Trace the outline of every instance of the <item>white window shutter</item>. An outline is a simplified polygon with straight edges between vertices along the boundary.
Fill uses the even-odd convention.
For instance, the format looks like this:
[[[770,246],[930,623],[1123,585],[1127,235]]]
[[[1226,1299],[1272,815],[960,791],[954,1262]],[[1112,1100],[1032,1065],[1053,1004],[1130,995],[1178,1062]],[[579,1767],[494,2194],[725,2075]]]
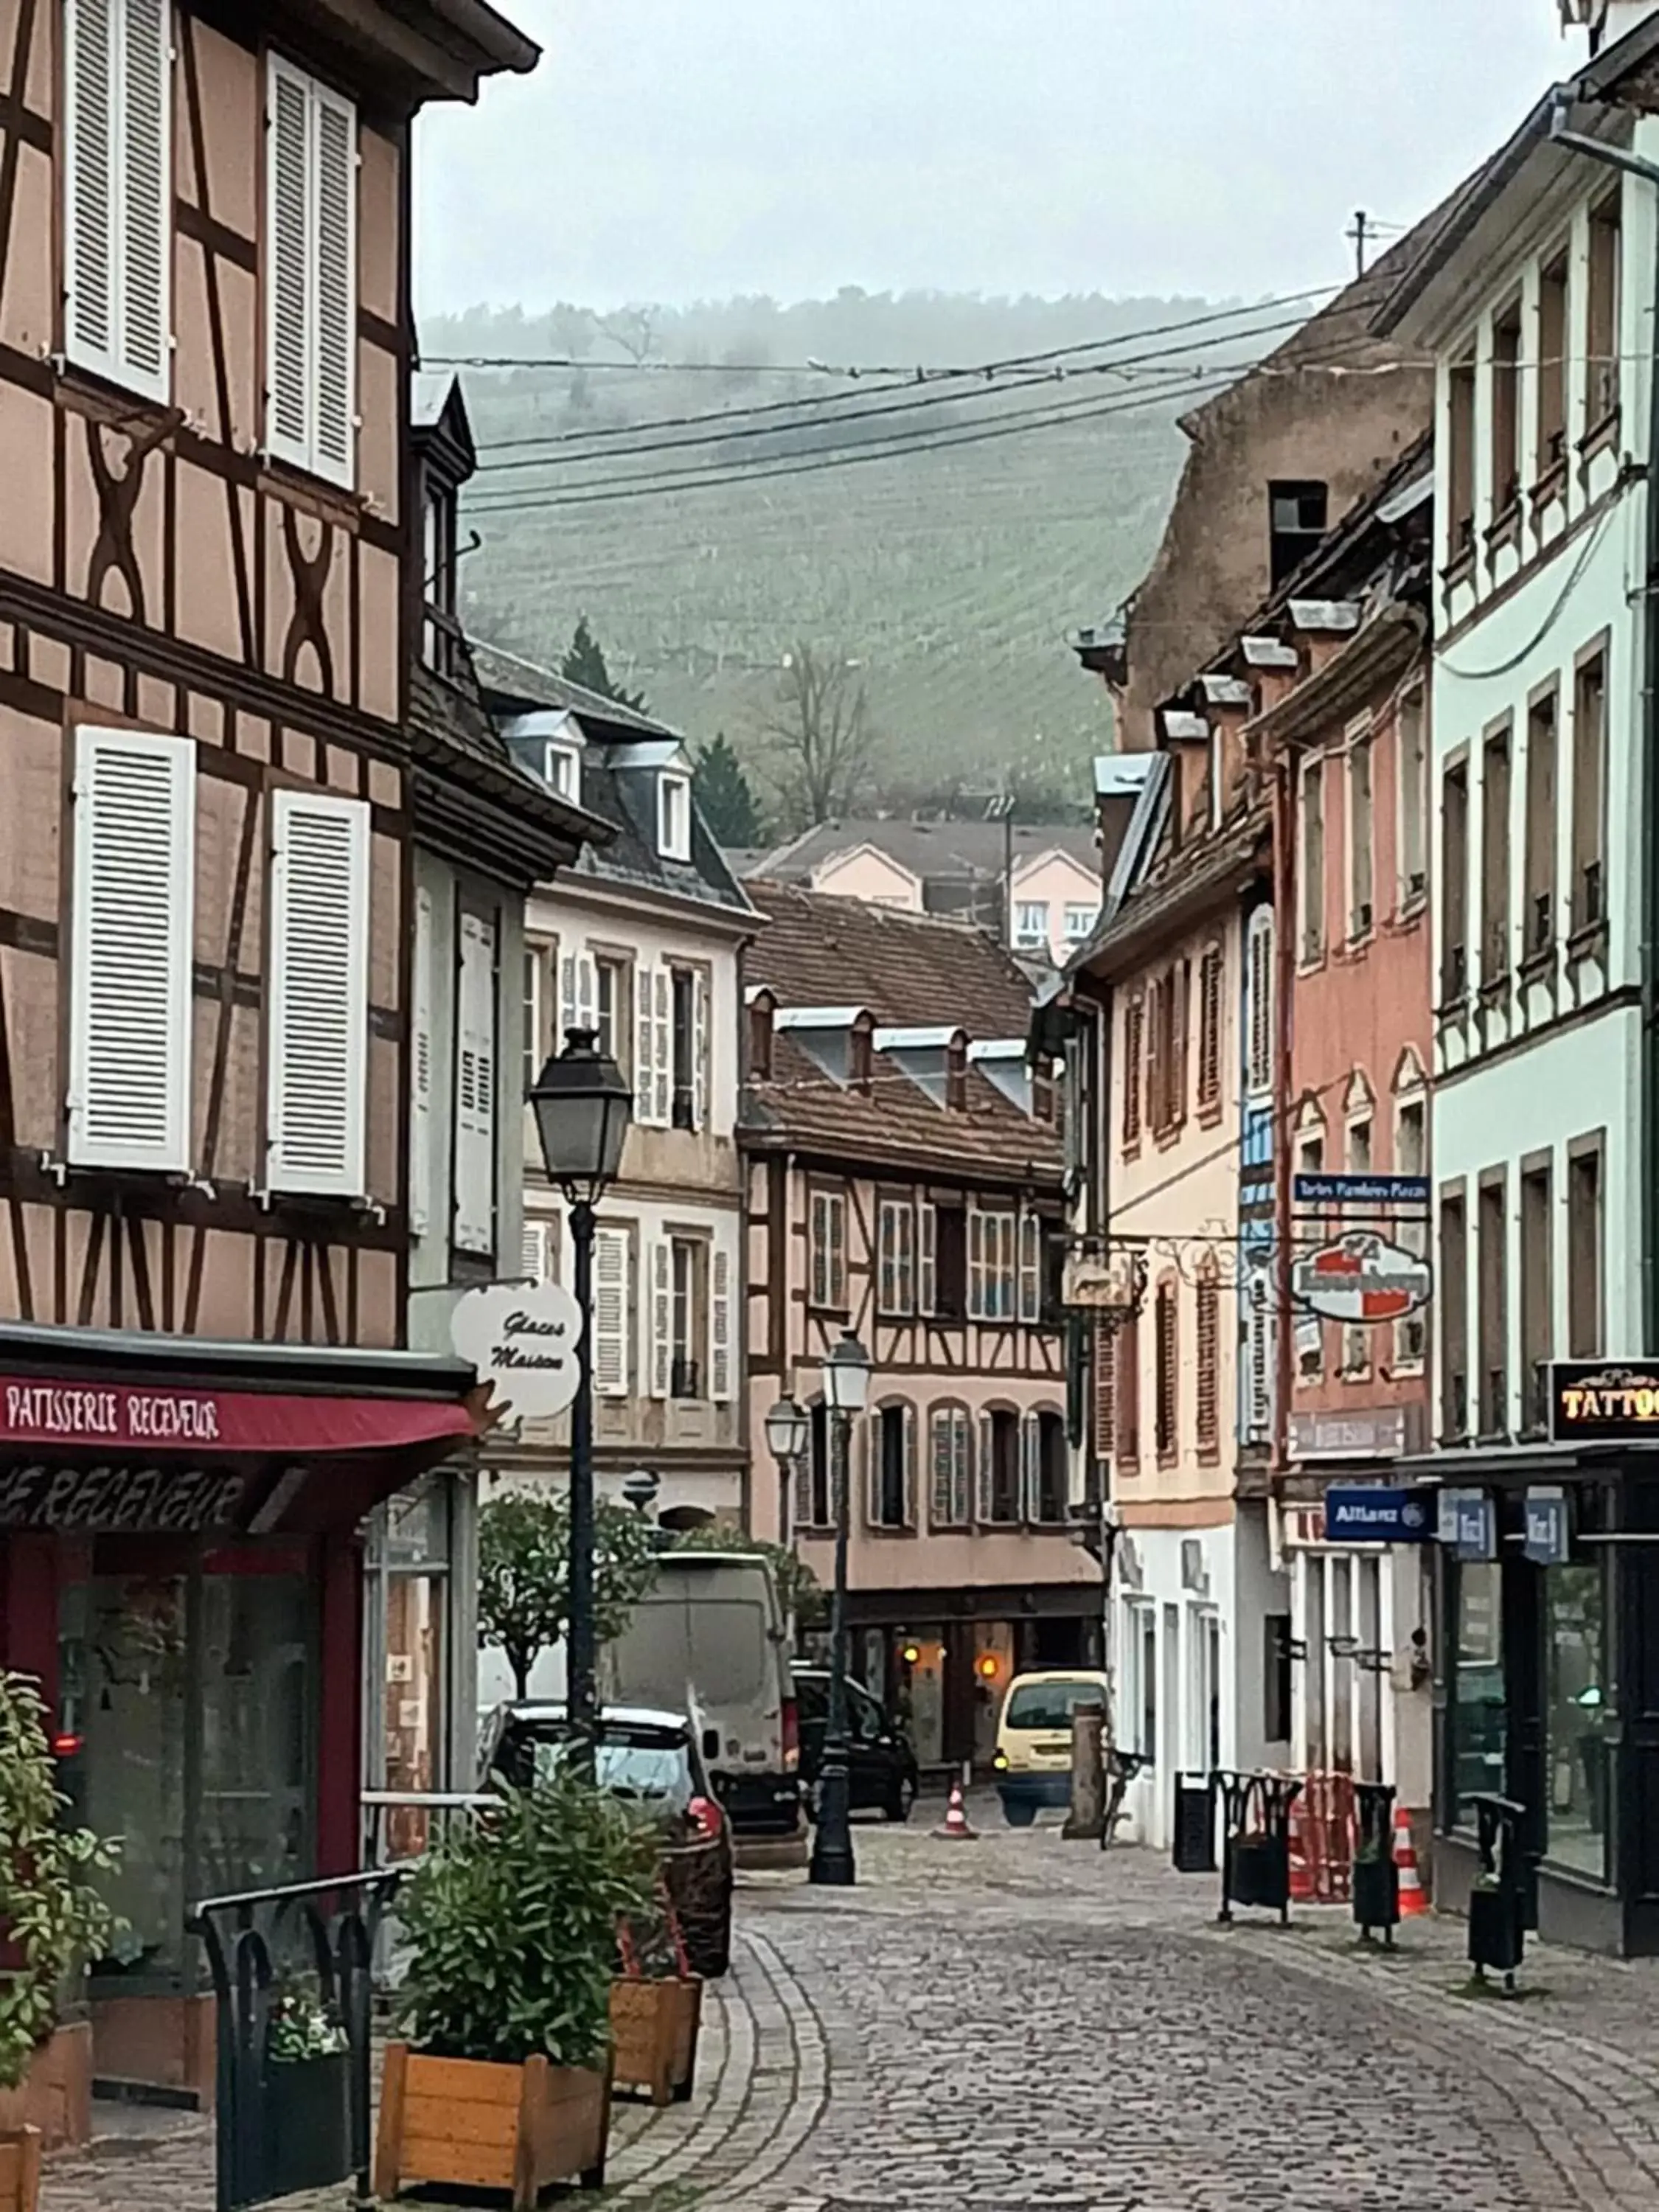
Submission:
[[[658,969],[653,976],[655,1032],[653,1066],[653,1117],[657,1126],[668,1127],[672,1122],[673,1060],[672,977],[667,969]]]
[[[586,1030],[593,1031],[598,1029],[596,964],[591,956],[583,953],[577,963],[575,984],[575,1025]]]
[[[958,1410],[952,1417],[952,1519],[957,1526],[967,1526],[971,1518],[973,1480],[973,1441],[970,1417],[965,1410]]]
[[[310,468],[312,362],[311,82],[274,53],[269,58],[267,97],[266,405],[265,445],[274,457],[304,471]]]
[[[977,1521],[988,1524],[994,1518],[994,1498],[993,1427],[990,1414],[981,1414],[978,1419],[977,1455]]]
[[[68,0],[64,9],[64,262],[66,352],[70,362],[112,379],[118,374],[118,303],[121,280],[117,222],[118,156],[116,137],[120,0]]]
[[[872,1529],[883,1527],[883,1416],[879,1410],[872,1409],[859,1425],[862,1431],[865,1467],[865,1510],[866,1525]]]
[[[1025,1322],[1036,1322],[1041,1314],[1041,1263],[1042,1246],[1041,1226],[1038,1217],[1028,1212],[1022,1216],[1019,1226],[1020,1247],[1019,1275],[1019,1318]]]
[[[931,1421],[930,1523],[936,1528],[951,1526],[953,1517],[955,1422],[951,1411],[935,1412]]]
[[[710,1398],[716,1403],[729,1402],[732,1396],[732,1322],[730,1253],[722,1246],[715,1245],[710,1258]]]
[[[794,1470],[792,1521],[796,1528],[814,1526],[813,1474],[813,1450],[810,1440],[808,1449],[801,1456]]]
[[[193,740],[82,727],[76,738],[68,1108],[68,1157],[77,1164],[185,1173],[191,1167],[192,960],[197,752]]]
[[[495,928],[491,920],[465,911],[460,917],[460,950],[456,1014],[453,1241],[458,1249],[483,1255],[492,1253],[495,1241]]]
[[[670,1395],[672,1335],[672,1251],[667,1239],[658,1239],[652,1243],[650,1259],[649,1313],[650,1332],[650,1396],[665,1400]]]
[[[907,1404],[903,1411],[903,1524],[908,1528],[915,1531],[919,1526],[918,1418],[915,1404]]]
[[[367,803],[317,793],[283,790],[272,798],[271,941],[268,963],[267,1184],[270,1189],[357,1198],[365,1188],[368,909],[369,808]]]
[[[560,963],[560,1017],[558,1035],[555,1042],[555,1051],[562,1051],[568,1032],[580,1025],[578,995],[578,959],[574,954],[566,954]]]
[[[433,904],[431,890],[423,885],[416,890],[412,977],[410,1212],[410,1227],[416,1235],[426,1233],[432,1212],[434,1097],[433,980],[434,935]]]
[[[1028,1523],[1035,1525],[1041,1518],[1040,1478],[1040,1431],[1036,1414],[1029,1412],[1021,1418],[1020,1434],[1022,1518]]]
[[[654,1048],[656,1033],[654,1019],[654,970],[641,966],[636,972],[636,1018],[635,1118],[648,1126],[655,1123]]]
[[[970,1209],[968,1220],[969,1280],[969,1311],[971,1317],[983,1317],[987,1311],[985,1237],[986,1224],[983,1216],[975,1209]]]
[[[934,1313],[936,1300],[937,1208],[932,1201],[924,1200],[919,1205],[919,1243],[920,1247],[918,1310],[924,1316]]]
[[[693,1036],[692,1039],[693,1082],[692,1127],[699,1131],[707,1126],[708,1116],[709,1079],[708,985],[707,977],[699,970],[693,978]]]
[[[313,190],[315,358],[313,373],[313,469],[329,481],[349,488],[355,481],[357,289],[356,255],[357,140],[356,112],[349,103],[323,86],[311,87]]]
[[[170,391],[170,265],[173,246],[170,31],[168,0],[125,0],[120,11],[125,28],[120,107],[115,143],[119,155],[118,264],[120,270],[119,328],[122,382],[161,402]]]
[[[547,1225],[544,1222],[528,1218],[523,1222],[521,1275],[524,1281],[532,1285],[538,1285],[547,1279]]]
[[[598,1395],[610,1399],[624,1398],[629,1395],[629,1285],[631,1249],[627,1231],[600,1226],[596,1231],[594,1253],[593,1357],[594,1387]]]

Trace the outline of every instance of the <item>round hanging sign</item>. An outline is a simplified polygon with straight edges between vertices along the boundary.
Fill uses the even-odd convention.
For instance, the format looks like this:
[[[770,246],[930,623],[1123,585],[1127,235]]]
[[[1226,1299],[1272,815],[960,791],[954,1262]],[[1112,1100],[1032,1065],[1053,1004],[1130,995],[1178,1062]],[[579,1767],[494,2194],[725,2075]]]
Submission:
[[[561,1285],[544,1283],[532,1286],[494,1285],[470,1291],[458,1301],[451,1320],[452,1343],[458,1357],[475,1365],[480,1382],[493,1383],[495,1405],[509,1419],[541,1420],[567,1411],[576,1395],[580,1310],[573,1295]]]

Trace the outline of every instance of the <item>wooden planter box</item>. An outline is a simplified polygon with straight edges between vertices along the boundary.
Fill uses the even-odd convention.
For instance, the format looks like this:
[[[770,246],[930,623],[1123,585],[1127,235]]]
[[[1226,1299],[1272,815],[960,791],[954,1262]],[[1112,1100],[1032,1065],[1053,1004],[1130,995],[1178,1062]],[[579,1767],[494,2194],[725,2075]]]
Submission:
[[[42,2141],[39,2130],[27,2127],[0,2134],[0,2212],[37,2212]]]
[[[520,2066],[435,2057],[393,2042],[386,2052],[374,2181],[376,2196],[394,2200],[406,2183],[448,2184],[507,2192],[515,2212],[534,2212],[544,2190],[556,2181],[598,2190],[604,2183],[609,2128],[611,2084],[609,2070],[555,2068],[541,2056]]]
[[[657,2106],[689,2099],[692,2091],[703,1986],[698,1978],[653,1979],[620,1978],[612,1981],[610,2011],[614,2050],[613,2080],[617,2086],[645,2094]]]

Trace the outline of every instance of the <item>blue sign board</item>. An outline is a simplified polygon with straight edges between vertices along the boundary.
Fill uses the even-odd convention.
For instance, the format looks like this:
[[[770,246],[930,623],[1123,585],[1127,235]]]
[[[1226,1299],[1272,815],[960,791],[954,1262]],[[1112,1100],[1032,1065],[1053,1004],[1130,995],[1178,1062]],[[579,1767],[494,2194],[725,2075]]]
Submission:
[[[1571,1523],[1567,1494],[1564,1487],[1530,1487],[1525,1494],[1524,1550],[1527,1559],[1545,1566],[1567,1564],[1571,1552]]]
[[[1334,1542],[1423,1542],[1433,1535],[1435,1524],[1428,1495],[1412,1489],[1365,1485],[1327,1488],[1324,1501],[1325,1540]]]
[[[1445,1490],[1440,1493],[1437,1534],[1442,1544],[1454,1550],[1458,1559],[1473,1561],[1491,1560],[1497,1557],[1495,1511],[1491,1496],[1483,1491]]]
[[[1388,1175],[1297,1173],[1293,1178],[1293,1201],[1298,1205],[1328,1206],[1409,1206],[1427,1207],[1431,1200],[1430,1179],[1425,1176]]]

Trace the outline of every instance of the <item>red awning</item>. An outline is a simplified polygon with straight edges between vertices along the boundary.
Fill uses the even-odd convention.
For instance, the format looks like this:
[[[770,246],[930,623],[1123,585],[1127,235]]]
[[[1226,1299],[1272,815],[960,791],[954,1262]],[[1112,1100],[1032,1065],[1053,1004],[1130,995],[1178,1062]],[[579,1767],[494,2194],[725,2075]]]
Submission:
[[[477,1430],[465,1405],[438,1400],[326,1394],[300,1395],[223,1389],[193,1389],[11,1376],[0,1382],[0,1449],[9,1444],[79,1452],[112,1450],[161,1457],[173,1453],[196,1460],[216,1455],[335,1459],[357,1453],[400,1451],[471,1437]]]

